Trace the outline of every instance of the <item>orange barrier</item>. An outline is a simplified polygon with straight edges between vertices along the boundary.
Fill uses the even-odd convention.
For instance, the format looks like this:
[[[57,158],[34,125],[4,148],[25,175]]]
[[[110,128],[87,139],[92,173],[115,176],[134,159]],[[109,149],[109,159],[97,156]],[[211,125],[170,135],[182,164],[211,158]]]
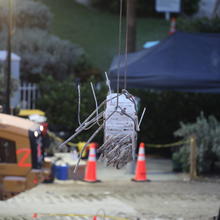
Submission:
[[[149,181],[147,178],[147,169],[145,157],[145,146],[143,142],[141,144],[140,142],[138,157],[136,165],[135,177],[131,180],[138,182],[142,182]]]
[[[171,35],[175,33],[176,31],[176,18],[172,18],[171,21],[170,30],[168,34]]]
[[[85,174],[84,181],[89,182],[98,182],[101,180],[97,180],[96,173],[96,145],[95,143],[91,143],[90,145],[89,156],[88,160]]]

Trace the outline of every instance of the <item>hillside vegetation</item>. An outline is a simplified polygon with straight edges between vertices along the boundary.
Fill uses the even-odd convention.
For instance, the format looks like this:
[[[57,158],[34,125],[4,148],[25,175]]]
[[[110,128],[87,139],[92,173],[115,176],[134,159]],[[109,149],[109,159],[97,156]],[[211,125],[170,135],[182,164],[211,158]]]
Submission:
[[[54,17],[51,31],[62,38],[70,40],[84,48],[91,62],[102,70],[107,70],[113,57],[117,53],[118,37],[118,16],[105,12],[99,11],[95,9],[88,8],[75,2],[74,0],[40,0],[48,5],[51,11],[54,15]],[[167,36],[169,25],[165,20],[149,18],[139,18],[137,24],[137,48],[141,48],[145,41],[158,40]]]

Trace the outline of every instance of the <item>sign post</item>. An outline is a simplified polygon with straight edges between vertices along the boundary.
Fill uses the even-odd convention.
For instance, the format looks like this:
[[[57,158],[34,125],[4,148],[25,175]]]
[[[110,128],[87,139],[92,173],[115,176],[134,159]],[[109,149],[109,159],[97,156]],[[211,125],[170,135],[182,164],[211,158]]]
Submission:
[[[165,14],[165,19],[168,20],[170,19],[170,13],[179,13],[181,10],[181,0],[156,0],[156,11],[159,12],[164,12]]]

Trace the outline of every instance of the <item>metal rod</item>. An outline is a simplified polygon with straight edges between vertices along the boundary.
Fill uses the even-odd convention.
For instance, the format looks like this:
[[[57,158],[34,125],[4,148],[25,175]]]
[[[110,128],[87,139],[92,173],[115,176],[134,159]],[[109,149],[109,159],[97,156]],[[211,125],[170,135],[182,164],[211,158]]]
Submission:
[[[107,72],[105,72],[106,82],[107,85],[109,90],[109,94],[111,94],[111,89],[110,82],[108,77]]]
[[[91,141],[98,133],[103,127],[104,125],[103,123],[93,134],[88,140],[82,149],[80,153],[80,155],[76,165],[74,169],[74,173],[76,173],[77,170],[81,159],[83,153],[86,147]]]
[[[94,99],[96,107],[96,112],[97,124],[100,126],[98,119],[98,113],[99,115],[98,110],[98,105],[96,96],[95,91],[93,85],[93,84],[94,83],[90,82],[91,87]]]
[[[63,146],[74,138],[82,131],[90,124],[93,122],[90,121],[89,123],[88,121],[96,112],[96,110],[94,110],[86,120],[76,129],[74,134],[72,135],[60,145],[59,144],[59,148],[63,147]],[[118,96],[119,95],[115,96],[110,99],[104,101],[98,106],[98,110],[100,108],[106,103],[118,97]],[[120,93],[119,97],[121,95]]]
[[[145,113],[146,110],[146,106],[143,110],[139,123],[138,126],[139,128],[140,126]]]

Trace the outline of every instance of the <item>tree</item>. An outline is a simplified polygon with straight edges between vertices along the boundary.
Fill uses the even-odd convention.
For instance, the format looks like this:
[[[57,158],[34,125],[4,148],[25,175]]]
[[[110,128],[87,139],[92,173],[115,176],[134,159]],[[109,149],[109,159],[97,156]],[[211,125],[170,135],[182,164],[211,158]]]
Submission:
[[[52,21],[52,15],[48,7],[45,5],[39,2],[31,0],[14,0],[12,5],[13,11],[13,22],[16,26],[18,28],[32,28],[49,29]],[[0,28],[3,28],[4,24],[6,24],[8,19],[7,20],[8,14],[8,0],[0,0]]]
[[[199,173],[207,173],[214,170],[215,166],[215,162],[219,160],[220,158],[220,124],[218,120],[214,116],[210,116],[206,118],[203,113],[200,113],[199,117],[197,117],[196,122],[192,123],[181,123],[179,129],[174,134],[185,139],[189,139],[192,135],[196,135],[196,140],[198,148],[197,150],[198,152],[197,157],[198,165],[198,169]],[[189,144],[184,144],[180,149],[180,150],[173,155],[173,159],[180,165],[185,172],[189,167]]]
[[[78,61],[84,59],[86,60],[85,56],[83,49],[76,45],[66,40],[62,40],[58,37],[50,34],[46,31],[38,29],[30,29],[27,28],[23,29],[17,29],[13,37],[12,42],[13,51],[18,54],[21,58],[21,78],[29,81],[38,82],[40,78],[48,75],[51,75],[57,79],[63,79],[70,75],[75,73],[75,66],[79,69],[78,65]],[[1,42],[6,42],[6,33],[2,32],[0,35]],[[0,48],[5,48],[4,44],[0,44]]]

